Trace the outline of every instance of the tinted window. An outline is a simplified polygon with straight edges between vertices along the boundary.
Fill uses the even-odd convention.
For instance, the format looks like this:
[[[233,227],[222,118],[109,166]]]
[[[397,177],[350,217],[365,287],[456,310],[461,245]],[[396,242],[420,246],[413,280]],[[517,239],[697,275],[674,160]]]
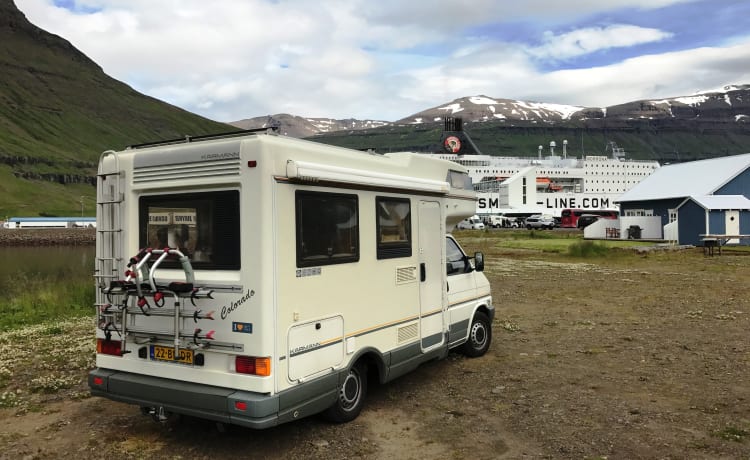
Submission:
[[[139,204],[139,241],[141,247],[163,248],[168,247],[179,249],[189,257],[195,269],[240,269],[239,191],[222,191],[215,192],[150,196],[141,196]],[[165,261],[164,267],[177,267],[177,262]]]
[[[473,188],[472,181],[468,173],[449,170],[447,177],[447,181],[453,189],[454,188],[468,190],[472,190]]]
[[[358,223],[358,200],[356,195],[296,191],[296,230],[297,266],[302,267],[353,262],[359,260]]]
[[[376,200],[377,226],[377,259],[384,259],[402,257],[410,257],[412,254],[410,201],[406,199],[379,197]]]
[[[454,240],[446,236],[446,253],[447,275],[453,275],[463,273],[470,271],[470,266],[466,257],[462,250]]]

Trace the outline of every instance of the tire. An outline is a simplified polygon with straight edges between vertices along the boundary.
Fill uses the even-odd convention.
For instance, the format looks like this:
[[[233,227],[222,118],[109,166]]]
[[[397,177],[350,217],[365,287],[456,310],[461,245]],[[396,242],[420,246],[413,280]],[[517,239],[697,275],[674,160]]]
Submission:
[[[491,345],[492,335],[491,325],[488,315],[478,310],[474,315],[470,328],[468,341],[462,345],[462,353],[469,357],[479,357],[485,354]]]
[[[527,224],[526,227],[529,231],[530,230],[532,229],[532,226]]]
[[[358,361],[349,370],[343,382],[338,391],[336,402],[322,414],[324,418],[332,422],[339,423],[349,422],[357,418],[363,407],[367,392],[367,367],[364,362]]]

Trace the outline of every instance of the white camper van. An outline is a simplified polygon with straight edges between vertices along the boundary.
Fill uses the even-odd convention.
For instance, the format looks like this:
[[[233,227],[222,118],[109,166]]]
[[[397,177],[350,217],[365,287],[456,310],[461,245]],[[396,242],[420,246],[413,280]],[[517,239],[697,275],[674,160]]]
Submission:
[[[461,220],[475,212],[475,196],[465,169],[455,163],[410,153],[373,154],[279,136],[270,131],[177,140],[104,152],[99,165],[96,265],[98,318],[96,367],[87,378],[92,394],[140,406],[145,413],[162,420],[174,412],[254,428],[264,428],[322,412],[332,421],[344,422],[354,419],[362,409],[369,381],[385,383],[457,347],[470,356],[482,356],[490,346],[494,310],[481,252],[468,257],[448,232]]]

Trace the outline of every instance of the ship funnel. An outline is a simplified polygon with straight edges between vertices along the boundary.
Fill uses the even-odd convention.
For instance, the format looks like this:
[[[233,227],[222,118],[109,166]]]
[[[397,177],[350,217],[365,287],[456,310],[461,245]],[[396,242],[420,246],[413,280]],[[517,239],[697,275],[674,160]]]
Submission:
[[[461,117],[444,117],[444,129],[441,138],[440,144],[434,152],[456,154],[460,155],[473,154],[481,154],[480,150],[470,137],[468,132],[463,131],[463,121]]]
[[[540,160],[542,159],[542,155],[543,147],[544,146],[540,145],[538,147],[538,159]]]
[[[554,156],[554,150],[556,146],[556,145],[555,141],[550,141],[549,145],[550,147],[550,155],[553,156]]]
[[[444,117],[444,131],[451,132],[458,132],[462,131],[462,117]]]

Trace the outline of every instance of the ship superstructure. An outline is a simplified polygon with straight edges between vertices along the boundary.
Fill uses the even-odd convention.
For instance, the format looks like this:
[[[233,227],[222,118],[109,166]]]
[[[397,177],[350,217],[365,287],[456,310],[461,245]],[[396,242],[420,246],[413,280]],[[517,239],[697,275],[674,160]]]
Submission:
[[[559,145],[554,141],[549,142],[549,151],[540,145],[536,157],[504,157],[482,154],[463,129],[461,118],[446,118],[444,132],[441,142],[445,152],[429,154],[464,165],[468,170],[478,194],[477,214],[551,214],[558,217],[564,208],[603,209],[615,208],[617,198],[654,172],[659,166],[658,161],[630,160],[625,158],[625,151],[611,141],[605,149],[606,155],[587,155],[582,158],[568,157],[567,152],[567,140],[562,141],[560,154],[556,151]]]

